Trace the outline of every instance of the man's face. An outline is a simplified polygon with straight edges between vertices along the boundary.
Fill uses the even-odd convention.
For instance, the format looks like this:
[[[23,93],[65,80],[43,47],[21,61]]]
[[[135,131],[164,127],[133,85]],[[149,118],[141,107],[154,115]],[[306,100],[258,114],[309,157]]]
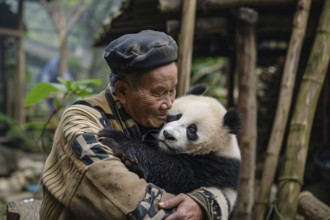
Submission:
[[[171,108],[176,95],[177,77],[177,67],[174,62],[167,65],[154,69],[147,73],[142,82],[134,89],[127,83],[125,83],[125,98],[120,100],[124,107],[126,111],[137,123],[146,127],[152,128],[156,128],[161,127],[165,120],[169,109]]]

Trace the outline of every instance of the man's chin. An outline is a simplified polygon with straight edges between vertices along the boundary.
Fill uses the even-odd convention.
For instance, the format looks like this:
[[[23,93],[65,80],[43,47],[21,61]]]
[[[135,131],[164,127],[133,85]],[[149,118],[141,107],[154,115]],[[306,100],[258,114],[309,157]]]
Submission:
[[[166,120],[153,120],[155,121],[148,122],[145,126],[149,128],[161,128],[163,125],[165,121]]]

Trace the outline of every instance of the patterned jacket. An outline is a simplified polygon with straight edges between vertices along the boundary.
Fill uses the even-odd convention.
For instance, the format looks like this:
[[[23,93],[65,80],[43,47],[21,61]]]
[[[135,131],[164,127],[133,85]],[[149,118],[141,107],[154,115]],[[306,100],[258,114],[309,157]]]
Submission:
[[[173,210],[158,210],[158,201],[163,201],[174,196],[154,185],[147,182],[128,170],[118,157],[113,156],[111,149],[97,141],[97,135],[101,128],[109,126],[122,130],[129,136],[140,137],[141,135],[137,125],[123,110],[115,96],[111,95],[110,87],[106,90],[95,96],[78,102],[66,109],[56,130],[52,149],[47,159],[43,174],[44,197],[40,210],[40,219],[44,220],[105,219],[162,219],[170,214]],[[211,188],[207,189],[201,188],[189,194],[204,210],[206,218],[210,220],[219,219],[220,209],[215,197],[220,191]]]

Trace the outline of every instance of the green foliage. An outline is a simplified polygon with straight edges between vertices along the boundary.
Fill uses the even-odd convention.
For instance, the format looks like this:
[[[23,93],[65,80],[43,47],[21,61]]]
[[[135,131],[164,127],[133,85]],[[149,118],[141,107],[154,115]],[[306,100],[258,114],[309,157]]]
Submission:
[[[92,2],[92,0],[59,0],[60,4],[68,8],[76,7],[83,4],[88,4]]]
[[[6,218],[7,210],[6,212],[7,206],[8,205],[4,202],[0,200],[0,219],[5,219]]]
[[[65,80],[59,77],[58,79],[60,83],[50,83],[42,82],[38,84],[29,91],[26,98],[24,103],[25,107],[31,106],[40,102],[47,98],[52,97],[60,97],[63,99],[69,95],[73,95],[80,98],[84,98],[92,93],[92,89],[87,86],[91,84],[97,86],[101,84],[101,80],[97,79],[79,80],[80,81]],[[61,94],[58,96],[54,96],[54,94]]]
[[[206,58],[199,58],[194,60],[192,66],[192,72],[191,83],[192,85],[199,84],[206,84],[208,88],[205,94],[215,97],[221,101],[224,101],[227,97],[227,88],[226,90],[227,78],[226,74],[227,60],[222,57],[208,57]]]
[[[36,129],[36,126],[32,126],[27,123],[20,125],[19,125],[10,117],[1,113],[0,114],[0,123],[2,123],[7,125],[9,129],[6,133],[6,137],[12,142],[10,146],[21,146],[20,149],[28,151],[33,151],[37,149],[37,146],[35,142],[35,137],[36,135],[34,131],[41,131],[40,127],[39,125],[39,129]]]
[[[24,103],[24,106],[27,107],[35,104],[48,97],[53,93],[60,91],[58,87],[52,83],[49,83],[41,82],[31,89],[29,93],[28,93]]]
[[[34,113],[36,113],[37,104],[49,98],[53,98],[54,102],[55,108],[46,121],[44,119],[40,122],[33,120],[24,124],[21,126],[16,125],[10,118],[0,115],[0,121],[3,120],[9,125],[10,129],[7,135],[17,139],[23,140],[24,143],[34,142],[32,144],[28,144],[30,148],[41,149],[45,152],[47,152],[51,144],[53,132],[57,126],[58,119],[55,117],[59,111],[63,110],[67,103],[72,103],[71,99],[80,99],[92,95],[93,90],[89,86],[98,86],[101,84],[101,80],[97,79],[92,79],[75,81],[58,78],[59,83],[48,83],[42,82],[33,87],[29,92],[25,100],[25,107],[34,108]]]

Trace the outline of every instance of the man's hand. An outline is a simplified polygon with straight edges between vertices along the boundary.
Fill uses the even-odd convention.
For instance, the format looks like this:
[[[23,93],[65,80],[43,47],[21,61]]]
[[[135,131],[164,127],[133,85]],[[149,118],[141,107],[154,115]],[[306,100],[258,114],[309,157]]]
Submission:
[[[159,204],[160,208],[165,209],[169,209],[176,208],[175,212],[166,218],[166,220],[181,220],[185,219],[194,220],[202,220],[203,218],[203,212],[201,208],[193,199],[188,196],[184,194],[180,194],[175,197],[160,203]]]

